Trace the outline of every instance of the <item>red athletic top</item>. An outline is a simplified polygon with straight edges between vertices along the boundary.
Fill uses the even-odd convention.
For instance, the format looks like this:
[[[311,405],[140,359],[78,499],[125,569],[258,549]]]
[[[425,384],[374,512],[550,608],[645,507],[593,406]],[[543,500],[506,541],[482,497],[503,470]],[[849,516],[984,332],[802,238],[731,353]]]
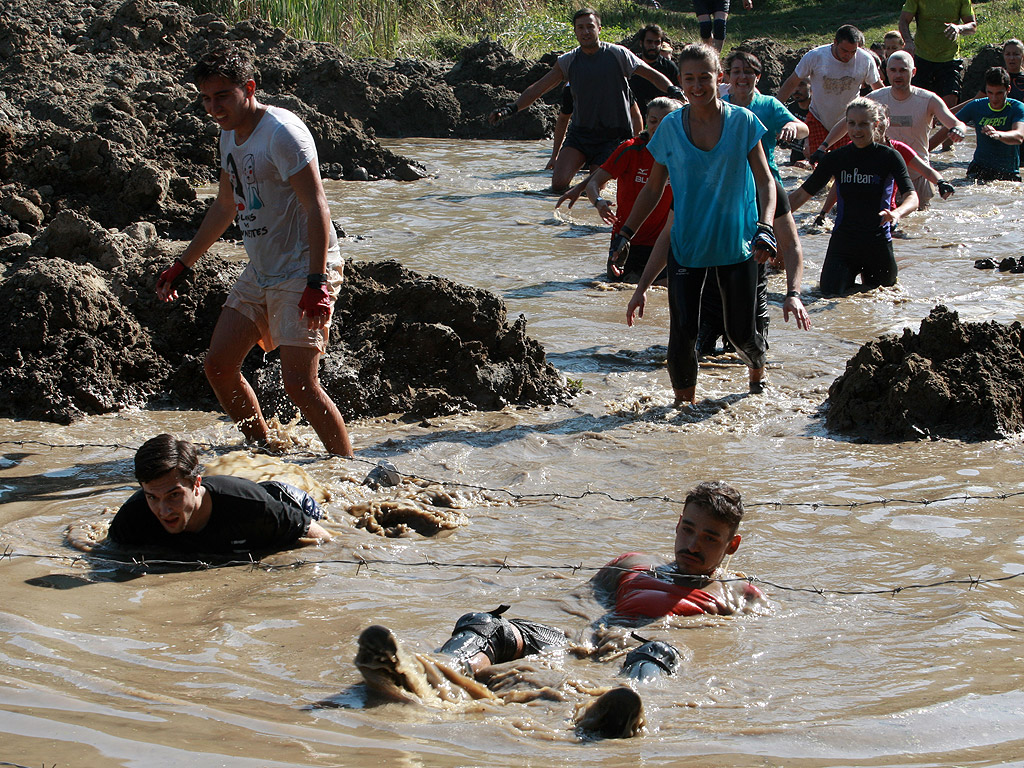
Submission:
[[[601,167],[617,180],[616,201],[617,210],[616,215],[617,221],[613,228],[613,235],[617,233],[631,211],[637,197],[647,182],[654,160],[647,148],[645,140],[636,137],[622,143]],[[631,240],[631,244],[653,246],[663,228],[672,205],[672,189],[667,185],[658,204],[639,229]]]
[[[889,144],[899,152],[908,168],[908,174],[911,160],[918,156],[914,149],[904,142],[890,139]],[[890,209],[894,209],[897,207],[896,202],[899,193],[898,189],[894,188],[890,203]]]
[[[730,614],[732,610],[721,597],[709,593],[699,588],[683,586],[647,574],[648,568],[637,566],[621,576],[615,595],[615,613],[625,618],[658,618],[669,615]],[[748,599],[763,597],[763,593],[753,584],[747,583],[744,587],[744,597]],[[608,565],[615,565],[625,558],[638,553],[628,553],[618,557]]]

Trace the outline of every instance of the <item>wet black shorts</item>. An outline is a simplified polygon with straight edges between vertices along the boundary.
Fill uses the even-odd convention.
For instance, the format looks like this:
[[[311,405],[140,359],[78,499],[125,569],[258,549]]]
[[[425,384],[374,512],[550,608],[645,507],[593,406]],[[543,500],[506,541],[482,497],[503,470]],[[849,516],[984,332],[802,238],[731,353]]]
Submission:
[[[780,181],[772,176],[776,184],[776,203],[774,219],[780,218],[792,212],[788,197],[788,194]]]
[[[730,0],[693,0],[694,13],[699,16],[704,15],[712,15],[716,12],[723,12],[728,13],[730,9]]]
[[[917,70],[912,81],[913,85],[933,92],[942,97],[949,95],[959,96],[962,84],[963,60],[953,60],[945,62],[934,62],[915,56],[915,65]]]
[[[996,180],[1013,181],[1018,182],[1022,180],[1019,172],[1011,172],[979,165],[972,161],[968,167],[966,174],[967,178],[976,181],[992,181]]]
[[[602,139],[588,139],[581,136],[570,126],[563,142],[563,147],[569,147],[581,152],[584,156],[586,164],[593,166],[603,164],[620,144],[631,137],[631,133],[627,130],[626,135]]]

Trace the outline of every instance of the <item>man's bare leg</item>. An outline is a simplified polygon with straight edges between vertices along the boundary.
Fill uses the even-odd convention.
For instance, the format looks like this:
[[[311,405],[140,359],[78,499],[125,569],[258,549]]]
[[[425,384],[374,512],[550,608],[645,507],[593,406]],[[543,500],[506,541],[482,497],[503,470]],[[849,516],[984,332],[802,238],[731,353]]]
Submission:
[[[564,192],[570,185],[577,172],[582,168],[586,161],[586,157],[576,148],[563,146],[556,160],[552,175],[551,187],[554,192]]]
[[[204,363],[205,373],[223,409],[242,432],[248,442],[266,441],[268,429],[253,389],[241,374],[241,366],[248,353],[260,338],[260,331],[253,322],[236,310],[226,307],[222,311],[215,327]]]
[[[291,399],[319,436],[328,453],[352,457],[353,450],[344,420],[339,410],[319,382],[318,373],[320,354],[317,349],[282,345],[279,350],[281,359],[284,388]]]

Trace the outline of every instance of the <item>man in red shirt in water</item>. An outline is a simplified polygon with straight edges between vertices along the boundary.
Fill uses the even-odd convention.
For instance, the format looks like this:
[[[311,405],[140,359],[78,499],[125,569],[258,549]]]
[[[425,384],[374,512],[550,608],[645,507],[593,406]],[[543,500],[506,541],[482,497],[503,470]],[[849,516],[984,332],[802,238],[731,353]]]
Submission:
[[[597,591],[605,595],[613,609],[612,615],[629,623],[672,615],[726,615],[754,611],[767,605],[765,594],[744,579],[730,580],[720,564],[737,550],[741,539],[737,531],[744,512],[739,492],[722,482],[702,482],[690,490],[676,527],[674,563],[639,553],[622,554],[603,567],[590,582]],[[490,612],[464,614],[457,622],[450,638],[441,648],[445,663],[468,677],[488,677],[482,673],[488,667],[565,646],[567,636],[555,627],[501,616],[510,606],[504,605]],[[433,663],[405,651],[392,631],[376,624],[362,632],[355,662],[370,688],[394,698],[423,701],[425,671]],[[621,686],[604,693],[587,707],[578,725],[606,737],[633,736],[643,723],[641,698],[631,687]],[[680,661],[678,650],[664,641],[647,641],[628,652],[620,672],[634,684],[677,671]],[[468,693],[476,698],[490,697],[486,689]]]

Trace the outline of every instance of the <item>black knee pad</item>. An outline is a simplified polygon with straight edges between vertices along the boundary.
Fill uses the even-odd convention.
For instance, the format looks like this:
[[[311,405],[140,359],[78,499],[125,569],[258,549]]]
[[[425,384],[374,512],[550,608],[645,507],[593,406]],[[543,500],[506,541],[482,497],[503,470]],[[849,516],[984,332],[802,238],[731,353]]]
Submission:
[[[560,630],[546,625],[517,619],[509,620],[501,617],[511,606],[502,605],[492,611],[465,614],[457,621],[451,637],[439,651],[467,661],[479,652],[485,653],[491,663],[500,663],[518,658],[516,637],[513,627],[517,628],[523,639],[523,655],[529,655],[564,645],[566,637]]]
[[[673,674],[678,670],[680,662],[679,652],[671,645],[662,641],[648,641],[627,654],[620,674],[642,682],[654,679],[664,674]]]
[[[712,36],[718,40],[724,40],[726,36],[727,19],[721,19],[715,18],[713,21],[713,27]]]
[[[466,661],[480,652],[484,652],[492,663],[509,660],[514,657],[517,644],[510,622],[500,616],[511,606],[502,605],[492,611],[465,614],[457,621],[450,639],[441,647],[440,652]]]
[[[706,40],[712,37],[713,26],[712,21],[699,21],[699,35],[702,40]]]

